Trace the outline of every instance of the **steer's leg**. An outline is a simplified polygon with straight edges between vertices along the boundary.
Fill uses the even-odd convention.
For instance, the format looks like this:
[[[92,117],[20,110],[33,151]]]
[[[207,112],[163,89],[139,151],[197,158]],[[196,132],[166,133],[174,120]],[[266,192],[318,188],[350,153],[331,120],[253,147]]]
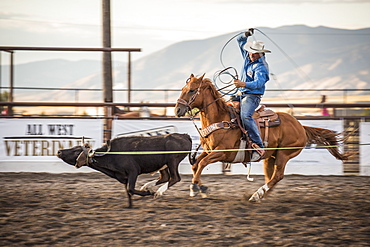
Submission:
[[[166,169],[160,170],[160,176],[156,183],[156,185],[158,185],[169,181],[170,177],[170,172],[168,167],[164,168]]]
[[[152,193],[153,192],[147,191],[140,191],[135,189],[136,180],[137,180],[138,173],[131,172],[128,176],[128,191],[131,195],[136,194],[142,196],[151,195]]]
[[[129,203],[128,208],[132,208],[132,196],[129,192],[128,188],[128,184],[125,184],[125,187],[128,198],[128,205]]]
[[[169,181],[170,176],[169,171],[167,166],[166,168],[159,171],[160,173],[160,177],[156,180],[151,181],[144,184],[140,189],[142,191],[152,191],[150,192],[154,193],[153,188],[155,186]]]
[[[180,175],[178,171],[178,167],[182,159],[175,157],[174,159],[170,161],[168,165],[169,169],[169,176],[170,174],[169,181],[169,187],[173,186],[175,184],[180,181],[181,181],[181,179]]]
[[[120,173],[116,173],[114,174],[116,179],[123,184],[124,184],[126,193],[127,193],[128,201],[128,208],[132,208],[132,194],[129,193],[128,183],[128,179],[127,178],[124,174]]]
[[[167,189],[175,184],[181,180],[180,173],[179,175],[178,168],[179,164],[182,159],[175,157],[168,162],[167,167],[168,165],[168,170],[169,174],[168,175],[168,182],[159,188],[155,194],[155,197],[161,196]]]

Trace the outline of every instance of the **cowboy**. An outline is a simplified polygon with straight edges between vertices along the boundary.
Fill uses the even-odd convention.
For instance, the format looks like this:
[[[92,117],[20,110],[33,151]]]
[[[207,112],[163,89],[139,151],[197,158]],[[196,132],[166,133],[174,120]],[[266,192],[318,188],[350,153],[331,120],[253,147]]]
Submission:
[[[244,61],[240,80],[236,79],[234,80],[234,84],[238,89],[241,101],[241,110],[240,114],[244,127],[248,132],[252,143],[252,147],[256,149],[252,153],[251,161],[257,161],[263,158],[265,151],[258,148],[264,148],[262,140],[260,136],[258,127],[252,116],[258,106],[265,91],[265,85],[269,78],[268,66],[265,60],[265,53],[270,53],[271,51],[264,49],[264,43],[260,41],[247,41],[249,36],[253,36],[254,29],[249,29],[249,30],[239,35],[237,39]]]

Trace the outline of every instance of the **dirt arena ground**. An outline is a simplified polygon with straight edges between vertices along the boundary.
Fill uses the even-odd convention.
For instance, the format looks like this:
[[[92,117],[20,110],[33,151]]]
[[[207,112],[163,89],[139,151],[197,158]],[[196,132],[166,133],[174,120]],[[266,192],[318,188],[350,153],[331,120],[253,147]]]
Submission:
[[[183,175],[182,181],[171,188],[160,198],[133,196],[134,209],[127,209],[127,198],[120,183],[100,173],[76,174],[22,173],[0,173],[1,196],[0,201],[0,246],[167,246],[329,246],[370,246],[370,177],[348,176],[286,176],[267,199],[259,203],[251,203],[246,199],[262,185],[264,180],[262,176],[254,176],[255,182],[248,182],[245,176],[208,175],[203,177],[203,181],[211,190],[211,196],[205,200],[200,197],[190,198],[188,194],[191,176]],[[139,177],[138,186],[153,179],[149,174]]]

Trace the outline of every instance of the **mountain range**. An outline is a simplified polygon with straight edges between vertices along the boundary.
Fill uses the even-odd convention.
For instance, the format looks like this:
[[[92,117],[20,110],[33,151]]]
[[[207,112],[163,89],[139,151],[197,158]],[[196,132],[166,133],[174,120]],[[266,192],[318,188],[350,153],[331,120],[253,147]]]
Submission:
[[[370,89],[370,28],[354,30],[339,29],[320,26],[316,27],[311,27],[298,25],[275,28],[259,28],[251,38],[265,42],[265,47],[273,52],[265,55],[272,75],[266,89]],[[232,66],[240,72],[242,60],[236,41],[232,37],[242,31],[238,31],[202,40],[193,40],[180,42],[138,60],[132,62],[132,89],[180,89],[185,83],[190,74],[201,75],[206,72],[206,77],[213,78],[214,74],[224,68],[220,59],[226,67]],[[62,87],[92,89],[102,88],[101,61],[83,60],[79,61],[55,60],[49,60],[15,65],[15,86],[64,88]],[[77,97],[74,91],[39,91],[37,98],[31,93],[18,90],[16,96],[16,101],[81,101],[90,102],[103,101],[102,93],[97,97],[97,92],[80,92]],[[120,62],[114,62],[119,66],[114,66],[114,89],[127,89],[127,64]],[[164,102],[163,93],[142,91],[133,93],[132,102]],[[114,102],[127,102],[126,92],[115,92],[114,97]],[[9,71],[8,66],[2,66],[2,85],[6,85]],[[180,92],[168,92],[167,101],[174,102]],[[266,94],[271,97],[276,96],[282,93],[271,92]],[[356,91],[351,94],[370,94],[363,91]],[[337,95],[341,92],[324,92],[328,95]],[[318,95],[313,91],[304,94],[308,96]],[[285,97],[290,97],[293,92],[284,92]]]

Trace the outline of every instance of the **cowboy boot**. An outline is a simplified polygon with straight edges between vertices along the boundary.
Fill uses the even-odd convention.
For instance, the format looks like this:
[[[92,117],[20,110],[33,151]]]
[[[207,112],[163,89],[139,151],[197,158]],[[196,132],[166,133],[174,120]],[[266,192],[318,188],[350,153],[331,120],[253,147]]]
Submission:
[[[251,147],[256,150],[253,150],[252,153],[251,158],[251,162],[257,162],[264,158],[265,152],[265,150],[261,149],[257,144],[253,143],[252,142]]]

